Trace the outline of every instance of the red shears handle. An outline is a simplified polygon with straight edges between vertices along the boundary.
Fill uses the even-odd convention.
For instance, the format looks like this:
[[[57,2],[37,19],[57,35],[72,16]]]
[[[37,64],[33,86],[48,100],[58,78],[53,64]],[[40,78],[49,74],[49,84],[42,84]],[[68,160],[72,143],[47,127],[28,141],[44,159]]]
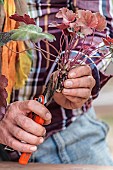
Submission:
[[[22,153],[19,159],[19,163],[25,165],[27,164],[32,154],[33,153]],[[37,123],[41,125],[45,124],[44,123],[44,120],[42,118],[31,112],[28,116],[30,118],[36,122]],[[41,103],[42,104],[44,104],[44,100],[45,100],[43,95],[40,95],[39,98],[37,98],[33,99]]]

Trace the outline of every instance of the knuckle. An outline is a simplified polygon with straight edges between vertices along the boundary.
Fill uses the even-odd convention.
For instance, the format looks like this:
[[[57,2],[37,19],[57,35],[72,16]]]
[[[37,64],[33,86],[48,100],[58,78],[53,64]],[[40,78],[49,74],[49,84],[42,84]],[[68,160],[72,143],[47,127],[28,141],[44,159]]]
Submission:
[[[92,74],[92,71],[89,65],[86,65],[86,69],[89,74]]]
[[[20,115],[18,114],[16,114],[14,118],[15,123],[16,122],[20,122]]]
[[[9,138],[8,141],[8,146],[12,147],[13,149],[14,147],[14,140],[11,138]]]
[[[34,146],[35,145],[41,144],[40,143],[40,139],[42,138],[38,137],[33,141]]]
[[[23,152],[27,151],[28,149],[23,143],[24,147],[19,148],[20,151]]]
[[[92,85],[93,80],[92,76],[89,76],[87,77],[88,81],[87,82],[89,87],[93,86]]]
[[[95,78],[94,80],[93,76],[88,76],[88,81],[86,82],[89,82],[89,87],[91,87],[92,88],[95,84]]]
[[[7,134],[6,136],[6,133],[3,139],[3,143],[9,146],[9,135]]]
[[[6,114],[6,118],[13,118],[13,111],[11,110],[13,110],[12,107],[13,106],[10,106],[7,111]]]
[[[15,101],[14,103],[13,103],[9,105],[6,113],[6,117],[12,120],[15,119],[16,113],[18,113],[14,111],[16,110],[17,112],[17,105]]]
[[[47,111],[47,108],[46,110],[45,106],[42,105],[41,110],[44,115]]]
[[[37,145],[39,142],[39,138],[37,137],[35,138],[34,139],[32,143],[33,145]]]
[[[21,126],[22,126],[26,129],[27,129],[29,124],[29,120],[25,117],[24,117],[21,122],[22,123]]]
[[[74,96],[78,97],[76,98],[81,97],[82,94],[80,93],[84,93],[84,89],[82,92],[82,90],[78,88],[79,89],[76,89],[72,91]]]
[[[34,102],[36,102],[32,100],[28,100],[27,103],[28,109],[31,109],[33,105]]]
[[[46,120],[44,124],[47,125],[49,125],[51,122],[51,120]]]
[[[27,152],[28,150],[26,146],[28,144],[20,143],[17,145],[16,145],[14,149],[19,151],[22,152]]]
[[[93,78],[92,82],[93,86],[94,87],[96,83],[96,80]]]
[[[79,87],[77,88],[81,87],[81,83],[78,79],[76,82],[76,87]]]
[[[15,118],[16,122],[18,122],[20,127],[24,127],[25,128],[29,123],[27,119],[27,117],[24,117],[16,116],[16,120]]]
[[[18,129],[17,131],[16,129],[15,136],[15,137],[20,139],[22,137],[22,133],[20,129]]]
[[[86,98],[88,98],[91,94],[91,90],[89,89],[87,89],[86,92]]]
[[[43,136],[45,132],[45,128],[43,127],[41,128],[40,129],[40,136]]]

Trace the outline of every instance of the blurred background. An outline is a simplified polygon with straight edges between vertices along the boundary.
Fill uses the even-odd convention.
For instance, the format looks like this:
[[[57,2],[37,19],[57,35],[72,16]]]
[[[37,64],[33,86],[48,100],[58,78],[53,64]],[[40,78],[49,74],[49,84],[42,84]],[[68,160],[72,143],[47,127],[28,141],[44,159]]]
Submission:
[[[94,100],[93,104],[97,114],[97,117],[105,122],[109,125],[110,129],[108,133],[107,140],[108,144],[110,148],[111,154],[112,152],[112,158],[113,156],[113,77],[112,79],[108,81],[108,82],[103,88],[100,93],[98,98],[95,100]]]

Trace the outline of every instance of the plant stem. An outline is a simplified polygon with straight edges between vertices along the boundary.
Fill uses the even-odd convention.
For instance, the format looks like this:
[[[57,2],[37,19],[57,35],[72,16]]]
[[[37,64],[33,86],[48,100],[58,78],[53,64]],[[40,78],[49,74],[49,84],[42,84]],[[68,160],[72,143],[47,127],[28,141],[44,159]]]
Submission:
[[[50,53],[45,50],[41,49],[34,43],[33,43],[36,48],[37,51],[40,50],[43,52],[47,53],[45,54],[50,54],[52,56],[56,58],[56,56],[55,55]]]
[[[41,40],[45,43],[46,43],[51,47],[57,52],[58,56],[60,56],[59,51],[51,44],[47,41]]]

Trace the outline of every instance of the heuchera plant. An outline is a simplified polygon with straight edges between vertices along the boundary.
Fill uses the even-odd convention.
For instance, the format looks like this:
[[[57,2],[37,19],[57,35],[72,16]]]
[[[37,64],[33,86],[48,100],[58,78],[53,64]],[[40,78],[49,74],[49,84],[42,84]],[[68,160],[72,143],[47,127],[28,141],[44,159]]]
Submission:
[[[100,14],[99,12],[95,13],[90,12],[92,11],[86,10],[79,10],[74,13],[73,11],[66,8],[61,8],[57,14],[56,13],[56,17],[60,19],[62,23],[53,22],[48,26],[52,27],[56,27],[61,30],[62,34],[60,40],[60,49],[59,51],[53,46],[51,42],[57,39],[51,34],[43,32],[42,28],[36,25],[34,19],[29,17],[26,13],[23,17],[17,14],[10,16],[10,19],[12,19],[19,22],[23,22],[24,24],[16,29],[12,30],[9,32],[1,32],[0,35],[0,46],[6,45],[7,47],[7,42],[12,41],[20,41],[18,40],[24,41],[28,40],[34,43],[34,49],[37,50],[42,53],[42,54],[46,59],[46,57],[45,53],[49,53],[39,48],[35,43],[39,41],[43,41],[48,40],[45,42],[53,48],[53,49],[57,51],[58,55],[58,69],[57,73],[53,74],[52,72],[53,82],[55,86],[54,90],[61,92],[63,85],[64,80],[67,78],[67,74],[69,70],[77,65],[84,64],[86,60],[86,58],[82,58],[83,54],[89,58],[94,57],[98,57],[96,56],[92,56],[98,52],[101,54],[96,61],[97,62],[98,62],[107,56],[111,54],[111,57],[113,57],[113,39],[107,36],[105,36],[107,37],[102,39],[103,44],[101,46],[97,43],[98,47],[93,44],[94,39],[96,31],[101,32],[106,28],[106,22],[105,17]],[[74,57],[75,58],[70,59],[70,55],[73,49],[75,49],[79,46],[80,42],[82,44],[79,48],[78,52],[77,53]],[[87,45],[87,39],[91,34],[92,36],[91,41]],[[65,49],[63,53],[63,46],[65,43]],[[49,54],[55,57],[56,58],[53,54]],[[26,51],[28,50],[30,49],[26,49]]]

